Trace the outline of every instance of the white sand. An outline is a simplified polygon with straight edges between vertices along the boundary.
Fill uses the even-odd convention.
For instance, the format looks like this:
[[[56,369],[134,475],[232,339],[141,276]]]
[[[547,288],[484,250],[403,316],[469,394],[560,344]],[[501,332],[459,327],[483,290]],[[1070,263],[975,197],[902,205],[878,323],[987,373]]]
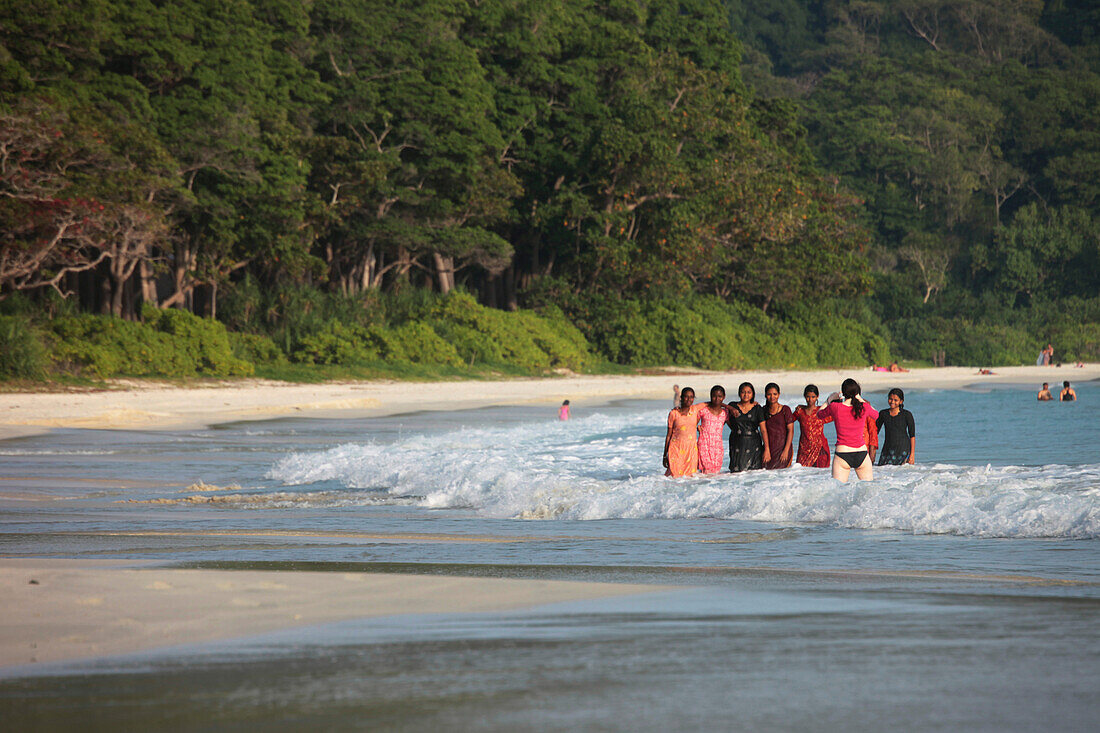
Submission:
[[[36,433],[53,427],[126,429],[189,428],[239,420],[259,420],[290,415],[312,417],[370,417],[422,410],[449,410],[496,405],[530,404],[551,407],[568,398],[575,407],[623,397],[671,400],[671,385],[693,386],[701,396],[714,384],[723,384],[730,395],[741,381],[752,381],[760,392],[766,382],[776,381],[786,395],[799,395],[806,383],[817,383],[824,395],[839,388],[840,382],[849,375],[860,381],[866,391],[891,387],[958,388],[973,384],[1013,383],[1035,392],[1043,380],[1059,386],[1064,379],[1076,383],[1100,378],[1100,363],[1083,367],[997,367],[993,376],[978,375],[976,367],[925,368],[904,374],[851,370],[711,372],[682,370],[643,376],[580,376],[492,381],[409,382],[379,381],[304,385],[258,380],[219,382],[183,387],[152,382],[115,381],[112,389],[88,391],[0,393],[0,439]]]
[[[0,667],[128,653],[168,646],[246,636],[291,627],[357,618],[405,614],[455,613],[510,610],[552,603],[666,590],[661,586],[539,580],[299,571],[228,571],[135,567],[132,561],[94,560],[0,559]]]

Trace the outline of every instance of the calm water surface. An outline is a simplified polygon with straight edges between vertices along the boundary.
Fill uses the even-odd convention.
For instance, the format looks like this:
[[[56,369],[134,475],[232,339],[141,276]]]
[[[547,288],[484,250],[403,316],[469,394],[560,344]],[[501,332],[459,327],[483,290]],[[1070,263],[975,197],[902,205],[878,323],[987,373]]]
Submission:
[[[371,420],[279,420],[184,432],[63,431],[0,443],[0,551],[5,556],[123,557],[202,567],[297,568],[534,577],[691,585],[695,590],[541,608],[521,613],[375,619],[77,664],[0,672],[0,716],[25,728],[229,728],[260,724],[270,728],[560,730],[772,729],[1088,730],[1097,713],[1100,641],[1100,429],[1094,415],[1100,387],[1082,383],[1077,404],[1036,403],[1033,389],[1008,387],[906,393],[917,424],[917,466],[877,469],[875,482],[836,484],[824,470],[803,469],[678,480],[659,475],[666,405],[639,401],[575,407],[573,421],[558,423],[553,405],[407,415]]]

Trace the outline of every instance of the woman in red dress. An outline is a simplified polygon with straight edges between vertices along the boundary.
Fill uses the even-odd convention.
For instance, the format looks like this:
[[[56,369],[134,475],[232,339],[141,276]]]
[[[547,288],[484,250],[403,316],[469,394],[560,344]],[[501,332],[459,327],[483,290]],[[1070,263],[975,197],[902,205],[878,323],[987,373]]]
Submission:
[[[768,432],[768,444],[774,448],[769,460],[764,463],[764,469],[777,469],[786,468],[791,465],[792,458],[793,424],[795,420],[789,407],[778,403],[780,393],[779,386],[775,383],[768,383],[765,388],[766,405],[763,410],[766,416],[765,427]]]
[[[800,465],[827,469],[830,465],[830,455],[828,443],[823,431],[823,425],[834,419],[827,415],[819,415],[820,408],[817,404],[819,391],[816,385],[811,384],[806,386],[804,393],[806,404],[795,409],[794,416],[800,426],[800,437],[797,457],[797,461]]]

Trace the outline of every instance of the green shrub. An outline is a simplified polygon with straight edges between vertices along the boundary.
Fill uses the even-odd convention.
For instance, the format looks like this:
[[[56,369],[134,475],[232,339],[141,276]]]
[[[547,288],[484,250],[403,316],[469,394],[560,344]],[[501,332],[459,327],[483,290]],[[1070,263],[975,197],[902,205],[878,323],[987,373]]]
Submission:
[[[392,346],[390,335],[380,326],[349,325],[337,320],[331,320],[320,331],[302,338],[297,349],[292,354],[293,361],[318,364],[362,365],[367,363],[391,359],[404,359],[404,352],[396,353]]]
[[[463,362],[454,346],[445,340],[423,321],[413,321],[398,326],[392,330],[393,337],[401,346],[406,358],[413,363],[429,365],[462,366]]]
[[[505,363],[505,357],[500,345],[496,342],[486,338],[484,334],[470,327],[446,321],[439,321],[434,324],[434,330],[455,349],[463,363],[471,365],[476,363],[485,364],[501,364]]]
[[[816,365],[828,367],[846,367],[888,363],[892,360],[888,341],[863,321],[839,313],[839,303],[823,302],[815,305],[803,304],[789,308],[785,314],[785,322],[805,338],[812,348]],[[870,313],[862,313],[863,318],[870,318]]]
[[[473,345],[469,343],[470,334],[461,330],[456,331],[453,327],[457,326],[477,333],[479,338],[489,341],[500,351],[501,362],[529,369],[544,369],[553,365],[552,356],[540,347],[529,325],[531,321],[523,314],[500,311],[480,305],[470,294],[454,291],[433,308],[433,326],[446,339],[449,335],[458,336],[462,343],[451,342],[464,358],[469,358],[462,350]],[[546,339],[552,338],[549,333],[543,333]]]
[[[265,335],[234,332],[228,332],[229,341],[233,355],[237,358],[255,365],[281,365],[287,363],[287,358],[283,351],[277,347],[272,339]]]
[[[955,320],[950,323],[949,333],[952,337],[945,350],[948,364],[972,366],[1015,365],[1033,363],[1035,356],[1041,347],[1028,334],[1025,328],[1014,326],[983,324],[975,324],[966,320]]]
[[[529,311],[522,311],[512,314],[531,336],[535,345],[549,356],[549,366],[557,368],[563,368],[576,371],[590,363],[592,359],[587,342],[577,329],[567,322],[560,310],[553,308],[540,313]]]
[[[421,322],[412,322],[390,329],[375,325],[367,326],[330,321],[320,332],[303,338],[299,346],[292,355],[295,361],[319,364],[364,365],[376,362],[409,362],[419,364],[457,366],[463,364],[455,348],[438,335],[432,328]]]
[[[593,303],[591,317],[583,321],[587,330],[585,334],[606,359],[614,363],[637,366],[669,364],[668,336],[646,318],[638,301],[630,300],[619,300],[612,302]]]
[[[381,304],[381,295],[373,290],[354,295],[325,291],[308,285],[294,285],[264,289],[251,275],[246,275],[241,281],[230,286],[220,300],[219,318],[232,331],[268,334],[285,353],[290,353],[300,346],[303,338],[320,333],[330,322],[337,321],[349,325],[384,325],[384,310]]]
[[[26,318],[18,316],[0,316],[0,379],[32,379],[37,380],[45,378],[48,364],[47,351],[40,334]]]
[[[60,366],[88,372],[99,377],[126,376],[163,376],[167,377],[212,376],[247,376],[253,373],[253,365],[234,356],[224,326],[216,321],[200,318],[183,310],[160,310],[147,306],[143,311],[144,323],[132,322],[109,316],[87,315],[59,318],[49,324],[57,339],[51,356]]]
[[[1069,363],[1079,361],[1100,361],[1100,323],[1085,323],[1076,326],[1055,328],[1050,334],[1049,340],[1055,347],[1055,358],[1056,362]],[[1038,346],[1032,350],[1038,351]]]

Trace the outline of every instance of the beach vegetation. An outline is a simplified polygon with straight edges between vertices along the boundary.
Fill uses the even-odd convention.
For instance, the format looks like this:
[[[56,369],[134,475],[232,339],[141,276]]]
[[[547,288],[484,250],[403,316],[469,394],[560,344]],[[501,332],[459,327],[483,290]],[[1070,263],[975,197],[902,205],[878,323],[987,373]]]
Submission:
[[[897,359],[976,365],[1032,363],[1041,345],[1052,340],[1061,359],[1100,360],[1100,182],[1100,45],[1090,4],[1011,2],[994,13],[969,2],[647,1],[624,6],[569,0],[554,3],[325,1],[297,4],[171,0],[152,5],[100,0],[92,13],[75,13],[65,5],[3,4],[0,23],[0,307],[13,349],[4,369],[43,375],[242,375],[265,370],[421,374],[436,370],[535,374],[673,365],[715,369],[865,366]]]
[[[47,374],[49,363],[48,355],[43,336],[27,317],[11,315],[0,315],[0,379],[9,380],[38,380],[44,378]]]
[[[54,319],[48,322],[53,342],[50,354],[57,368],[101,378],[120,376],[182,377],[210,376],[217,377],[250,376],[254,371],[253,364],[234,355],[224,324],[180,310],[162,310],[146,307],[143,313],[145,320],[140,323],[111,316],[85,314]]]

